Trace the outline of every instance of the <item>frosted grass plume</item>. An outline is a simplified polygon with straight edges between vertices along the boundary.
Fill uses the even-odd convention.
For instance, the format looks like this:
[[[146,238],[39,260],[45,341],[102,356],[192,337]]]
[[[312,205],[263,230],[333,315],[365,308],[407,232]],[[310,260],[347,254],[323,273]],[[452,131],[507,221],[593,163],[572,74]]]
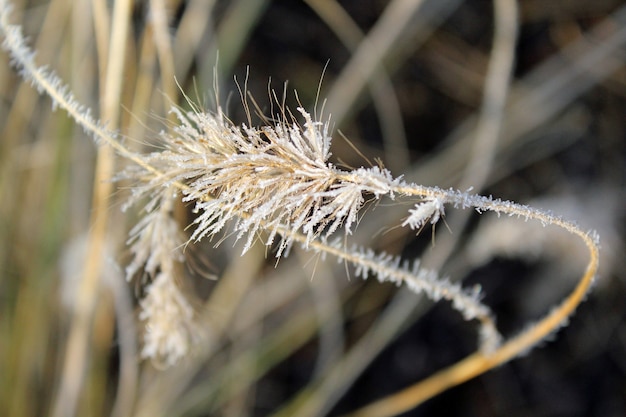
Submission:
[[[41,92],[51,97],[54,105],[66,110],[71,117],[99,142],[112,146],[118,154],[135,164],[121,174],[136,184],[130,203],[148,200],[143,218],[131,232],[130,243],[134,258],[128,268],[128,276],[141,269],[151,278],[142,307],[141,319],[148,325],[143,356],[172,366],[186,355],[197,331],[193,321],[193,311],[176,286],[175,265],[183,261],[179,251],[185,242],[171,214],[171,205],[175,198],[193,204],[197,216],[192,225],[190,242],[221,235],[231,223],[238,238],[245,239],[244,252],[262,235],[267,246],[279,238],[277,257],[284,256],[295,242],[307,250],[335,257],[354,266],[359,276],[377,275],[379,279],[406,285],[409,290],[426,295],[435,301],[446,300],[468,320],[476,320],[480,323],[478,352],[448,369],[459,382],[486,371],[530,349],[565,324],[592,285],[598,266],[598,237],[555,215],[512,202],[472,194],[468,191],[423,186],[392,177],[389,171],[381,167],[341,170],[329,162],[331,142],[328,121],[315,120],[303,107],[298,107],[299,119],[282,106],[275,122],[259,127],[234,125],[219,108],[214,112],[206,112],[193,105],[188,113],[173,107],[178,124],[158,137],[163,151],[145,154],[131,152],[80,104],[52,72],[36,65],[19,27],[10,25],[6,0],[0,0],[0,29],[4,37],[3,48],[11,54],[13,66]],[[434,225],[441,219],[447,206],[463,209],[472,208],[480,213],[490,211],[558,226],[581,238],[589,250],[590,260],[587,269],[573,292],[543,318],[513,338],[503,341],[489,307],[483,304],[478,288],[467,289],[439,277],[436,272],[423,269],[418,262],[409,263],[391,255],[348,246],[333,236],[341,230],[347,237],[356,225],[367,201],[376,202],[383,198],[411,200],[415,205],[401,225],[419,231],[428,223]],[[167,331],[172,328],[183,329],[179,332]]]

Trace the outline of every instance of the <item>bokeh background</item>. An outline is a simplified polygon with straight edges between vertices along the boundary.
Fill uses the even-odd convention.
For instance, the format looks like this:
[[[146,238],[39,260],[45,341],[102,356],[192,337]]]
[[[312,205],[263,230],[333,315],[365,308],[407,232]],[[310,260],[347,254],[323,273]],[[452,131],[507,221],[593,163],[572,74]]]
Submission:
[[[347,168],[383,164],[396,175],[421,184],[466,189],[547,209],[600,233],[602,246],[601,273],[593,292],[559,335],[527,355],[434,398],[404,416],[626,416],[626,282],[624,258],[624,222],[626,163],[626,5],[620,0],[518,1],[518,38],[512,50],[515,60],[499,133],[482,154],[471,151],[480,137],[479,123],[497,23],[493,0],[350,0],[205,0],[85,1],[13,1],[12,22],[22,24],[40,63],[55,70],[83,104],[121,133],[128,147],[144,150],[172,120],[167,111],[172,104],[186,106],[184,96],[210,110],[218,100],[235,123],[246,122],[237,85],[246,87],[264,112],[270,112],[269,88],[292,109],[299,104],[331,116],[334,132],[332,162]],[[409,386],[472,352],[476,346],[475,325],[463,321],[447,304],[433,305],[396,286],[356,280],[348,267],[296,250],[277,264],[271,250],[258,246],[242,257],[240,244],[205,242],[186,251],[192,266],[181,274],[180,284],[194,301],[205,338],[188,360],[170,369],[140,358],[142,323],[135,314],[143,292],[142,282],[125,283],[122,269],[130,256],[124,242],[138,212],[119,210],[128,197],[127,184],[110,182],[126,162],[105,155],[82,130],[23,81],[3,52],[0,61],[0,416],[64,416],[72,385],[77,399],[70,416],[338,416]],[[351,242],[423,262],[468,285],[480,284],[504,334],[511,335],[545,312],[572,289],[586,262],[586,252],[574,238],[528,222],[449,211],[434,231],[427,227],[420,235],[399,226],[411,206],[387,201],[366,211]],[[83,359],[67,359],[75,317],[93,317],[93,330],[85,335],[88,349]],[[93,258],[100,258],[99,287],[89,313],[82,312],[80,284]],[[106,208],[107,232],[94,235],[93,215],[99,205]],[[113,56],[123,62],[122,78],[106,80]],[[192,214],[181,205],[180,222],[188,225]],[[127,33],[119,36],[120,18],[127,22]],[[95,240],[101,243],[97,254],[89,253]],[[484,175],[479,175],[467,167],[484,167]]]

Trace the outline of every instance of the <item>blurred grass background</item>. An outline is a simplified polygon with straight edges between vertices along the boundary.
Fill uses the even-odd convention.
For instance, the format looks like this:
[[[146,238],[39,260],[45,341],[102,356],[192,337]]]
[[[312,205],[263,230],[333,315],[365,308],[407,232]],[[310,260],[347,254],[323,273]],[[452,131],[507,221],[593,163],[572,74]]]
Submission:
[[[347,279],[345,266],[319,260],[297,250],[275,268],[273,256],[260,247],[240,258],[240,248],[229,241],[214,249],[211,241],[189,251],[190,258],[220,278],[214,282],[187,271],[186,286],[195,299],[209,338],[186,363],[166,371],[138,359],[143,324],[133,316],[141,285],[123,282],[126,234],[137,213],[119,211],[127,195],[124,184],[111,186],[111,173],[124,165],[99,151],[86,134],[15,74],[5,53],[0,58],[0,416],[240,416],[337,415],[399,390],[466,355],[475,348],[474,329],[443,304],[434,308],[401,288]],[[188,96],[211,109],[216,67],[220,100],[235,123],[245,120],[233,78],[246,83],[255,99],[268,110],[268,79],[279,94],[288,80],[286,103],[296,105],[293,88],[304,106],[313,109],[322,73],[321,96],[335,125],[363,155],[335,133],[333,161],[355,167],[380,159],[396,174],[425,185],[460,186],[471,156],[494,29],[493,4],[487,1],[432,0],[418,1],[159,0],[127,1],[14,1],[13,21],[22,24],[40,63],[51,66],[68,84],[77,98],[125,136],[128,145],[141,151],[164,126],[171,103],[184,105],[177,81]],[[487,179],[474,191],[538,205],[600,231],[603,248],[601,278],[594,293],[559,337],[535,352],[443,394],[406,415],[521,416],[626,416],[626,286],[623,253],[626,164],[626,6],[619,0],[549,2],[521,0],[514,77]],[[420,256],[454,278],[482,284],[504,330],[510,333],[546,310],[570,288],[581,269],[579,249],[549,232],[496,222],[495,236],[488,221],[473,217],[464,229],[450,231],[440,223],[433,241],[430,229],[417,238],[397,227],[408,206],[381,206],[365,214],[353,241],[410,258]],[[75,317],[94,317],[84,359],[68,356]],[[82,311],[80,281],[94,270],[100,282],[89,311]],[[105,207],[106,226],[101,233],[92,217]],[[85,267],[86,259],[99,259],[102,267]],[[117,78],[109,75],[117,64],[121,72]],[[78,396],[74,408],[67,392]]]

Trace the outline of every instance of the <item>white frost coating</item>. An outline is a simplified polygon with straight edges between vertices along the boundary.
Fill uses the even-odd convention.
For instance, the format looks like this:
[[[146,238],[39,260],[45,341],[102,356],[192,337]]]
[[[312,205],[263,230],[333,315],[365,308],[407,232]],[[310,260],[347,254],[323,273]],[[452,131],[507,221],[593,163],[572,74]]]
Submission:
[[[403,228],[408,225],[412,230],[419,230],[430,220],[430,224],[436,224],[445,213],[444,202],[441,198],[433,198],[416,204],[414,209],[409,210],[410,215],[402,224]]]
[[[479,333],[480,350],[487,354],[491,353],[500,345],[502,338],[495,326],[495,322],[490,308],[482,303],[481,298],[480,287],[476,286],[470,289],[464,289],[461,285],[439,277],[436,271],[422,268],[418,259],[411,264],[407,261],[402,261],[400,257],[384,253],[376,253],[368,248],[355,247],[343,253],[335,254],[340,258],[353,264],[355,268],[355,275],[364,279],[368,278],[370,274],[375,274],[380,282],[391,282],[399,285],[404,284],[413,292],[417,294],[423,294],[435,302],[442,300],[450,301],[453,308],[460,312],[466,320],[479,320],[481,324],[481,329]],[[337,244],[333,245],[340,252],[344,251]]]

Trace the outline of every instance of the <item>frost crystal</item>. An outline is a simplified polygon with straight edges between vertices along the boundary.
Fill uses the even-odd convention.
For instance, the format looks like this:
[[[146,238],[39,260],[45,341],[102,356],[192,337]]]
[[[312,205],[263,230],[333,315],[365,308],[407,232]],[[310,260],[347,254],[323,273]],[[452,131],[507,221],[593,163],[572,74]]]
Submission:
[[[437,223],[441,217],[445,214],[444,201],[438,198],[433,198],[416,204],[414,209],[409,210],[410,215],[402,224],[403,227],[407,225],[413,230],[419,230],[430,220],[431,225]]]

